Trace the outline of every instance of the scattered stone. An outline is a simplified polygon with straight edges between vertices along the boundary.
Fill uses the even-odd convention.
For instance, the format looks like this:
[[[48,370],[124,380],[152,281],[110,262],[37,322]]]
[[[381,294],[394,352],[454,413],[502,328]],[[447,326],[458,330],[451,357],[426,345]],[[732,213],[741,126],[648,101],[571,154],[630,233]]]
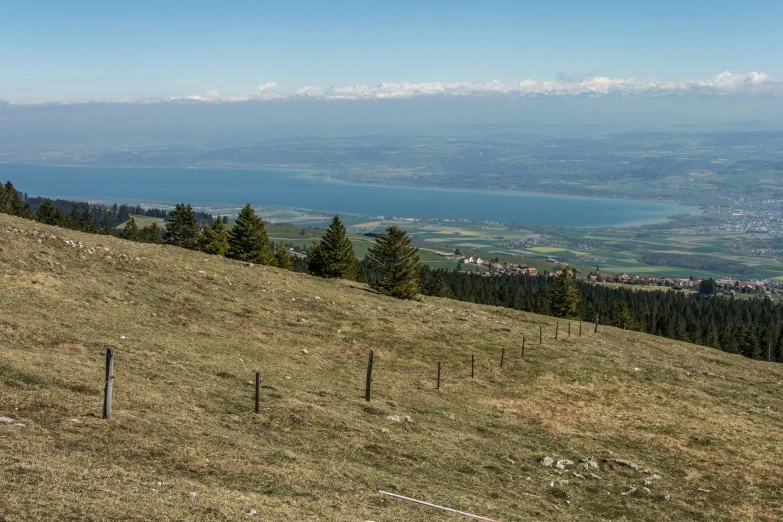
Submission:
[[[11,425],[14,427],[25,427],[26,425],[22,423],[15,423]]]
[[[403,416],[403,419],[407,422],[412,422],[412,418],[411,417],[406,415],[407,416]]]
[[[602,478],[597,475],[593,473],[590,473],[589,477],[595,480],[602,480]]]
[[[315,296],[314,298],[315,300],[319,300],[322,299],[318,296]]]
[[[641,369],[637,367],[636,368],[635,366],[634,371],[639,372],[641,371]]]
[[[0,423],[13,423],[14,421],[13,419],[6,417],[0,417]]]
[[[551,457],[547,456],[545,456],[538,461],[541,465],[550,467],[553,465],[554,461]]]
[[[599,467],[598,462],[592,457],[587,457],[585,458],[580,458],[580,466],[586,470],[593,469],[597,470]]]
[[[637,488],[633,487],[631,487],[631,489],[623,493],[621,493],[622,496],[626,496],[631,494],[637,491]]]
[[[628,467],[636,471],[639,471],[639,466],[629,461],[619,459],[615,459],[614,462],[621,465]]]
[[[197,496],[197,493],[193,491],[192,490],[189,494],[189,498],[194,501]]]
[[[247,265],[245,266],[249,267],[253,267],[255,266],[254,263],[247,263]]]
[[[309,353],[307,349],[302,349],[301,352],[302,354],[307,355]]]
[[[507,461],[513,465],[515,464],[515,461],[507,457]]]
[[[78,419],[74,418],[70,419],[70,422],[75,423],[82,423],[82,421]]]
[[[250,516],[256,515],[258,513],[257,510],[253,509],[251,509],[247,514]]]
[[[584,480],[585,478],[584,476],[579,473],[575,472],[572,472],[572,474],[573,476]]]
[[[573,463],[575,462],[565,459],[561,460],[558,460],[556,464],[555,463],[555,467],[559,469],[564,470],[566,466],[575,464]]]
[[[698,492],[699,491],[706,493],[711,493],[711,490],[706,489],[702,488],[698,488]]]
[[[391,415],[386,418],[394,422],[401,422],[401,420],[400,416],[396,415]]]
[[[671,499],[671,495],[667,493],[666,492],[663,496],[665,500],[669,501]]]
[[[289,376],[285,376],[284,379],[287,380],[291,380],[291,377]]]

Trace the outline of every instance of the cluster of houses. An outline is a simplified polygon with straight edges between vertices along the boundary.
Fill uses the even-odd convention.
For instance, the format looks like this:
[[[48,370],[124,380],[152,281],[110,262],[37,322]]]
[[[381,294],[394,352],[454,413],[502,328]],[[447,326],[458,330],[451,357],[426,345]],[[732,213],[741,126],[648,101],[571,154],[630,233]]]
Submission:
[[[482,266],[488,270],[481,275],[487,276],[507,274],[514,275],[540,275],[536,268],[523,265],[505,262],[506,263],[492,262],[477,256],[464,255],[456,253],[437,252],[435,253],[445,259],[454,260],[463,263]]]

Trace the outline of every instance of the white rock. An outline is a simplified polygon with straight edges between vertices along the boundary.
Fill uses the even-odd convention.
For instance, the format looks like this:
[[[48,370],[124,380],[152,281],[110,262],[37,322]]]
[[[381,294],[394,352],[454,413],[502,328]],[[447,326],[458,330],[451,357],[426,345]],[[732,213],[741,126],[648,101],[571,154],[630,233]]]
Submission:
[[[539,463],[544,466],[553,466],[551,465],[555,462],[554,461],[551,457],[547,456],[545,456],[539,460]]]
[[[192,500],[193,500],[197,497],[197,493],[193,491],[192,490],[189,494],[189,498]]]
[[[12,425],[12,426],[17,427],[25,427],[25,424],[21,423],[15,423],[13,424]]]
[[[319,300],[322,299],[318,296],[315,296],[314,298],[315,300]]]
[[[257,514],[257,510],[253,509],[251,509],[247,514],[251,516],[255,515]]]
[[[82,421],[78,419],[74,418],[70,419],[70,422],[75,423],[82,423]]]
[[[394,415],[390,416],[389,416],[386,418],[394,422],[401,422],[401,420],[400,416]]]
[[[641,370],[641,369],[637,367],[633,369],[637,372],[640,372]]]
[[[309,353],[307,349],[303,349],[302,348],[301,353],[307,355]]]
[[[573,465],[574,463],[575,462],[565,459],[561,460],[558,460],[556,464],[555,465],[556,468],[563,470],[569,465]]]
[[[13,423],[14,421],[13,419],[6,417],[0,417],[0,423]]]
[[[283,377],[287,380],[291,380],[291,378],[292,377],[288,376]]]

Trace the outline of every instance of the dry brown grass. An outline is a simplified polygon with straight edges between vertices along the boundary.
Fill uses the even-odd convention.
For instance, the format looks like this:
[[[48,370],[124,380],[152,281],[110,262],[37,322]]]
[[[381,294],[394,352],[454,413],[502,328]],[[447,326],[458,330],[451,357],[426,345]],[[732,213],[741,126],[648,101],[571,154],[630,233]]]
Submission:
[[[451,516],[378,496],[377,489],[388,490],[503,520],[776,520],[783,517],[781,424],[783,372],[780,367],[666,339],[608,328],[554,341],[554,318],[431,298],[412,303],[383,298],[352,282],[322,280],[163,246],[143,245],[56,229],[0,215],[0,413],[26,426],[0,425],[0,520],[237,520],[453,520]],[[602,480],[583,479],[537,464],[543,455],[574,460],[591,455],[600,460]],[[117,346],[114,419],[100,420],[105,348]],[[373,402],[363,401],[364,374],[368,349],[377,350]],[[611,462],[612,458],[629,460],[662,476],[644,491],[644,474]],[[262,415],[252,415],[252,378],[257,369],[262,372]],[[64,244],[64,238],[100,248],[92,255]],[[442,390],[434,390],[436,361],[444,361]],[[529,339],[525,360],[517,358],[522,335]],[[477,379],[470,380],[470,354],[477,355]],[[548,334],[543,346],[536,345],[540,323]],[[506,368],[498,368],[500,349],[506,346]],[[412,422],[392,422],[390,415],[411,416]]]

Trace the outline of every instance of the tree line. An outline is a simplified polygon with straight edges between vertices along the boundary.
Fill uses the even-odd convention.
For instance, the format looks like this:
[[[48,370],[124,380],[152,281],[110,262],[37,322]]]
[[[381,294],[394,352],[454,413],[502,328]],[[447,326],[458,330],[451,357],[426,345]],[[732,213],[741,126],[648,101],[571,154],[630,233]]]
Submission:
[[[482,304],[500,306],[534,313],[590,322],[600,318],[600,323],[686,342],[708,346],[754,359],[766,359],[769,353],[772,361],[783,362],[783,307],[766,298],[737,299],[704,294],[687,294],[675,291],[648,291],[625,288],[615,288],[576,280],[566,269],[557,277],[514,275],[503,275],[488,277],[462,272],[422,267],[422,293]]]

